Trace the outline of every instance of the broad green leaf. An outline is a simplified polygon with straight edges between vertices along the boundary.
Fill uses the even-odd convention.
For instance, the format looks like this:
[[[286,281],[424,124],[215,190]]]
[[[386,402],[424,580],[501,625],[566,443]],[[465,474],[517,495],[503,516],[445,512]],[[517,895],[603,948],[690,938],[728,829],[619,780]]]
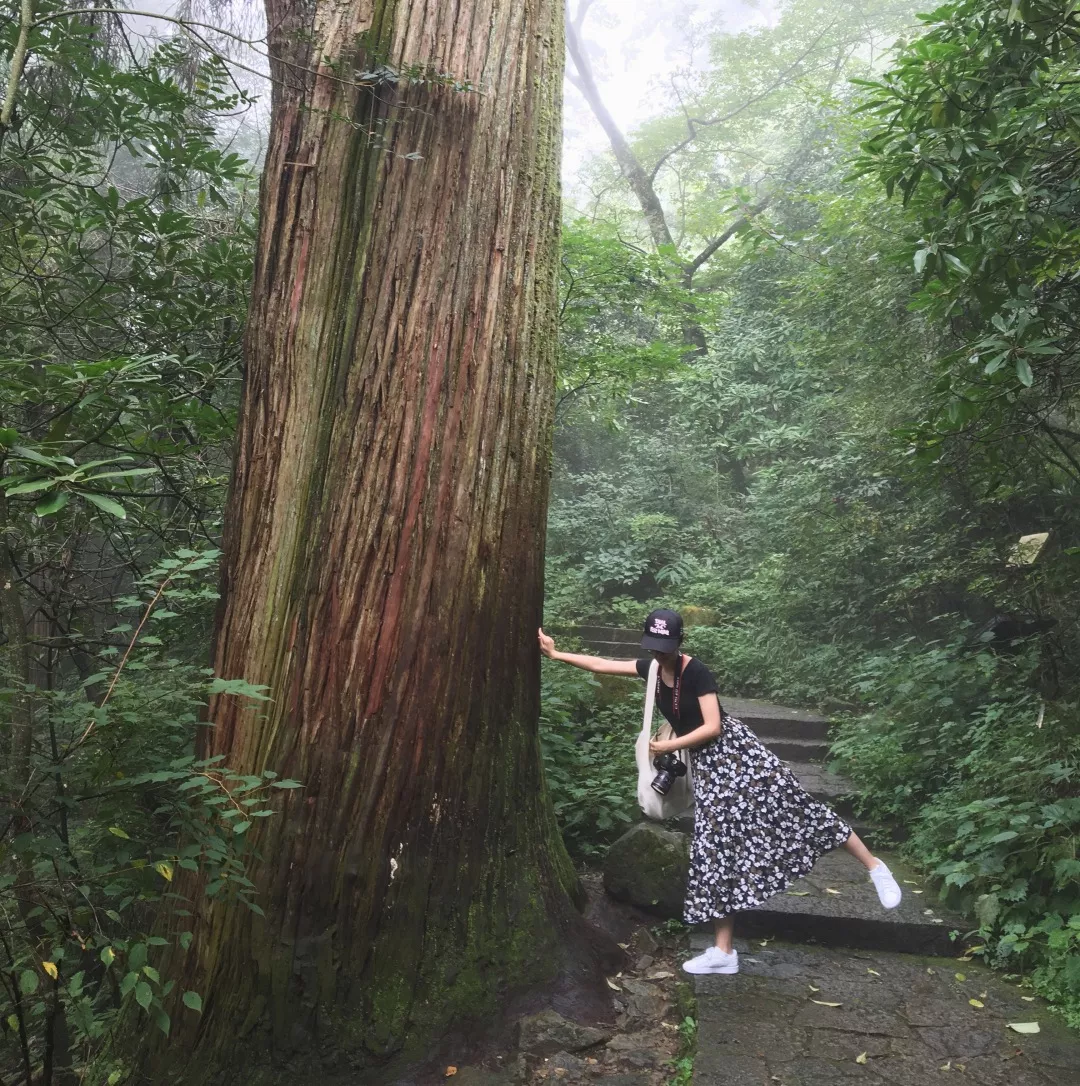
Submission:
[[[138,981],[135,986],[135,997],[136,1001],[144,1010],[148,1010],[151,1004],[153,996],[150,986],[145,981]]]
[[[119,519],[126,519],[126,512],[120,504],[106,496],[80,490],[78,493],[83,498],[104,511]]]
[[[202,1002],[200,994],[194,991],[185,991],[183,995],[183,1002],[186,1007],[199,1013],[202,1011]]]
[[[70,499],[69,493],[65,491],[60,491],[39,503],[34,510],[36,516],[43,517],[50,516],[60,511],[67,506]]]
[[[52,487],[56,481],[55,479],[37,479],[9,487],[6,492],[9,497],[24,494],[33,493],[48,489]]]

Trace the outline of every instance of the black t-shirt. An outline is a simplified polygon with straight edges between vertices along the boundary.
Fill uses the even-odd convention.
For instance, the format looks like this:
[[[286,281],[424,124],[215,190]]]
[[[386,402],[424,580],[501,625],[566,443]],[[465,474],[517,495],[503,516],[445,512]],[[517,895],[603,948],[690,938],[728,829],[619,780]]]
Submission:
[[[680,713],[676,718],[673,705],[674,699],[672,687],[667,686],[658,674],[659,688],[656,704],[677,735],[683,736],[701,726],[704,722],[698,698],[705,694],[718,692],[716,681],[709,669],[696,658],[692,658],[684,666],[680,679]],[[638,675],[647,682],[652,659],[637,659],[636,663]]]

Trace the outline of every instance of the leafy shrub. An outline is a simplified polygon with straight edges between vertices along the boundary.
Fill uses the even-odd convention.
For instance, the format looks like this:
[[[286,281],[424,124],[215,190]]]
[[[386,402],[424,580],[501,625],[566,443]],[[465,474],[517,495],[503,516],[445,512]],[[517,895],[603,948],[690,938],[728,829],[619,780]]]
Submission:
[[[1057,702],[1045,708],[1028,680],[1036,661],[1029,655],[999,657],[976,647],[962,634],[949,641],[926,645],[911,641],[870,659],[859,687],[874,707],[868,715],[846,721],[833,748],[854,778],[868,812],[905,823],[913,832],[905,849],[943,880],[942,899],[976,917],[991,960],[1014,969],[1032,969],[1034,982],[1080,1020],[1080,800],[1075,793],[1080,774],[1080,708]]]
[[[640,703],[624,698],[599,708],[600,684],[590,674],[544,660],[540,732],[546,780],[565,843],[573,856],[586,860],[602,853],[607,844],[638,817],[634,742],[640,727]]]
[[[218,552],[184,552],[161,563],[140,586],[138,626],[122,624],[111,631],[126,647],[108,646],[100,653],[102,670],[75,686],[50,691],[11,685],[2,693],[25,729],[26,743],[11,744],[19,754],[0,769],[4,823],[0,828],[0,1071],[46,1085],[67,1068],[81,1074],[128,1004],[136,1005],[166,1034],[171,1024],[165,1006],[173,986],[159,971],[162,957],[174,943],[185,949],[194,937],[182,922],[167,934],[155,923],[158,906],[170,899],[182,904],[180,872],[200,873],[207,895],[222,896],[260,913],[247,867],[255,859],[245,837],[255,818],[271,817],[274,789],[299,787],[269,771],[257,776],[239,776],[215,759],[196,760],[194,739],[211,693],[263,698],[261,691],[242,682],[214,680],[210,671],[170,654],[157,634],[189,604],[195,618],[212,592],[207,583]],[[201,1011],[201,993],[184,992],[180,1001],[188,1014]]]

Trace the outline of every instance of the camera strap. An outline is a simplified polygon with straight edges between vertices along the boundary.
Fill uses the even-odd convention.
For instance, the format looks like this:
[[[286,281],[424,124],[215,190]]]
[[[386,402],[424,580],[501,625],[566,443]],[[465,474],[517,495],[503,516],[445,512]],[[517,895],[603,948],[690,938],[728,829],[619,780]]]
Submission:
[[[681,721],[680,700],[684,655],[680,652],[676,666],[672,690],[674,716]],[[661,670],[657,664],[656,673],[655,695],[658,700],[661,694]]]

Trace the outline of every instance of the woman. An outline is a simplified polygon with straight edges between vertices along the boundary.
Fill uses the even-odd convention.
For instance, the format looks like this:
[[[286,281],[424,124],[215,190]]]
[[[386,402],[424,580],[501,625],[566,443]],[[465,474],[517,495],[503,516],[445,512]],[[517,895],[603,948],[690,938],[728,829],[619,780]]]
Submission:
[[[641,644],[659,663],[656,703],[676,734],[675,739],[650,743],[652,755],[689,748],[693,771],[695,814],[684,916],[689,925],[713,920],[716,944],[682,966],[688,973],[738,973],[738,956],[732,945],[734,912],[755,908],[809,872],[822,854],[841,845],[866,867],[884,908],[898,907],[902,892],[886,865],[871,854],[861,840],[837,814],[804,791],[791,771],[739,720],[726,714],[719,703],[715,679],[705,664],[680,652],[684,629],[678,613],[658,609],[648,615]],[[615,660],[557,651],[552,638],[539,631],[540,647],[545,656],[595,673],[648,678],[650,660]]]

